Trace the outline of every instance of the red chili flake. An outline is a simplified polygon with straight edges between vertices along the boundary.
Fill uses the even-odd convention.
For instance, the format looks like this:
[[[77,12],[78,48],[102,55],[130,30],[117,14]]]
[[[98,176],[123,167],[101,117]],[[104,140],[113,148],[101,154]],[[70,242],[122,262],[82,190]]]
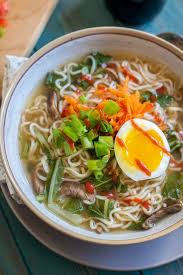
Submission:
[[[157,101],[157,97],[155,95],[151,95],[150,97],[150,101],[153,102],[153,103]]]
[[[165,92],[165,87],[163,86],[157,89],[156,90],[157,93],[160,94],[164,94]]]
[[[130,199],[127,198],[123,200],[124,202],[130,205],[133,201],[133,199],[128,198]]]
[[[90,75],[83,75],[79,78],[82,80],[83,80],[87,81],[90,85],[92,85],[94,81],[93,80]]]
[[[67,117],[69,115],[69,111],[68,108],[65,107],[62,112],[61,115],[61,117]]]
[[[144,208],[148,209],[150,205],[150,203],[146,200],[147,201],[143,201],[141,204]]]
[[[90,126],[90,121],[87,117],[85,120],[84,118],[84,122],[87,128],[91,127]]]
[[[99,131],[100,127],[100,124],[98,124],[93,128],[97,131]]]
[[[142,203],[142,199],[140,198],[134,198],[133,201],[137,203]]]
[[[98,84],[97,88],[100,90],[104,91],[102,92],[107,92],[108,91],[108,87],[106,85],[102,84]]]
[[[93,194],[95,189],[95,186],[89,181],[88,180],[85,184],[85,188],[88,193]]]
[[[66,141],[69,145],[72,151],[73,149],[74,151],[74,142],[66,135],[62,132],[62,134],[64,137]]]

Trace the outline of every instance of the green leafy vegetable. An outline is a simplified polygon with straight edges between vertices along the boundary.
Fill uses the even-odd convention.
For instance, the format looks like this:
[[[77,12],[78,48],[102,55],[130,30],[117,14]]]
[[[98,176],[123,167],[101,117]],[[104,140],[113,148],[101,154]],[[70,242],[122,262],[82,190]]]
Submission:
[[[51,72],[49,72],[46,76],[45,81],[45,85],[55,90],[56,91],[58,91],[58,89],[55,84],[55,83],[57,79],[61,79],[61,76],[57,74],[53,71]],[[62,82],[63,87],[66,83],[65,81],[62,81]]]
[[[171,152],[172,153],[181,148],[183,144],[182,143],[177,137],[174,131],[172,130],[168,130],[167,132],[166,130],[167,138],[170,148]]]
[[[168,175],[168,176],[165,183],[164,187],[162,191],[163,196],[167,198],[168,197],[172,198],[179,199],[182,197],[183,189],[183,173],[176,171],[175,171]]]
[[[112,134],[113,132],[113,128],[112,128],[111,124],[110,124],[105,120],[101,120],[100,123],[100,131],[103,132]]]
[[[107,114],[109,115],[113,115],[119,112],[120,110],[120,106],[116,102],[112,100],[108,100],[104,107],[103,111]]]
[[[34,131],[36,132],[36,137],[38,140],[42,149],[46,155],[49,162],[52,160],[53,156],[50,146],[48,142],[42,133],[38,130]]]
[[[81,200],[77,198],[67,198],[67,202],[65,203],[64,204],[64,209],[65,209],[71,212],[72,213],[80,213],[84,211],[84,209],[83,204]]]
[[[96,204],[92,204],[94,205],[89,205],[87,211],[89,216],[94,217],[104,218],[104,215],[97,206]]]
[[[112,57],[109,55],[105,55],[101,53],[98,52],[96,53],[91,54],[93,55],[96,61],[97,65],[97,67],[100,67],[101,65],[110,61]]]
[[[55,164],[51,178],[49,189],[48,198],[48,204],[52,204],[55,199],[57,193],[61,184],[64,172],[64,168],[62,163],[61,158],[58,158],[55,163]]]
[[[172,96],[166,95],[158,95],[157,97],[157,101],[163,109],[164,108],[165,108],[170,105],[173,98]]]
[[[84,90],[85,90],[90,86],[88,82],[85,80],[81,80],[80,84],[79,82],[81,88]]]
[[[123,193],[127,192],[128,188],[129,187],[125,184],[122,184],[121,181],[118,185],[117,190],[117,192],[122,193]]]
[[[110,212],[114,209],[114,203],[116,203],[112,200],[107,199],[103,200],[97,199],[96,203],[88,206],[88,215],[93,217],[97,217],[101,218],[108,219],[109,217]]]
[[[145,221],[147,218],[146,216],[142,216],[138,222],[132,222],[131,224],[128,228],[128,230],[141,230],[144,228],[142,226]]]
[[[72,155],[75,151],[76,153],[76,149],[75,146],[73,146],[71,147],[69,143],[66,141],[64,141],[63,144],[64,151],[66,156]]]
[[[77,226],[81,225],[84,221],[84,218],[80,215],[78,214],[74,214],[69,211],[66,210],[61,208],[58,204],[54,203],[49,203],[48,206],[49,209],[54,213],[64,219]]]

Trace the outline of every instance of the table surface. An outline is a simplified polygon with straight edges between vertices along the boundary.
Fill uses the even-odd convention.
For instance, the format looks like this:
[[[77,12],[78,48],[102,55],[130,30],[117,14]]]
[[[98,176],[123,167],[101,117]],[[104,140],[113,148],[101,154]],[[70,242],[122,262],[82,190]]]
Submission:
[[[51,275],[64,274],[75,275],[79,274],[100,275],[116,274],[115,272],[93,269],[77,264],[57,255],[45,247],[27,232],[14,215],[7,204],[1,190],[0,192],[0,275],[25,275],[29,274],[40,275]],[[122,26],[122,24],[114,20],[106,8],[103,0],[60,0],[58,5],[48,23],[33,51],[34,52],[50,41],[66,33],[88,27],[103,26]],[[154,20],[139,27],[133,27],[155,34],[166,32],[174,32],[183,36],[183,26],[181,21],[183,14],[183,0],[168,0],[160,14]],[[178,275],[183,274],[183,258],[172,263],[156,268],[143,271],[129,272],[119,272],[123,275],[127,274],[134,275]]]

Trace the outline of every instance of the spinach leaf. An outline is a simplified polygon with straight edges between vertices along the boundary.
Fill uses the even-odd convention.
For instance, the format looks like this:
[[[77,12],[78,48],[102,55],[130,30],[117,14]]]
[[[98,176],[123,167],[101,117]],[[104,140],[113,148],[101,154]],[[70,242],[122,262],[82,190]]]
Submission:
[[[158,95],[157,97],[157,101],[163,109],[164,108],[165,108],[170,105],[173,98],[172,96],[166,95]]]
[[[138,222],[132,222],[132,224],[126,229],[131,230],[141,230],[144,228],[142,226],[145,221],[147,218],[146,216],[142,216]]]
[[[110,61],[112,57],[109,55],[105,55],[101,53],[98,52],[96,53],[91,54],[93,55],[96,61],[97,65],[97,67],[101,66],[101,65]]]
[[[182,172],[174,171],[167,177],[164,187],[162,191],[162,195],[167,198],[168,197],[172,198],[179,199],[182,197],[183,191],[183,174]]]

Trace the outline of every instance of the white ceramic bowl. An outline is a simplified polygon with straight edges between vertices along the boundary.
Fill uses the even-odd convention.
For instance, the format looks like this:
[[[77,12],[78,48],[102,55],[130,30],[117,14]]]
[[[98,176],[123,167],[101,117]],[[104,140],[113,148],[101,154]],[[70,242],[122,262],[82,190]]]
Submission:
[[[183,52],[169,43],[149,34],[139,31],[129,29],[112,27],[95,28],[87,29],[69,34],[55,40],[44,47],[34,54],[15,78],[7,96],[2,109],[1,118],[1,150],[3,159],[7,174],[15,189],[26,205],[40,218],[50,225],[63,232],[77,238],[91,242],[109,244],[125,244],[141,242],[159,237],[183,225],[183,212],[180,212],[164,219],[153,228],[146,231],[139,231],[135,232],[129,231],[118,233],[112,233],[98,234],[94,232],[71,225],[48,211],[44,205],[37,202],[34,195],[31,187],[25,174],[19,154],[18,141],[18,130],[21,114],[25,107],[26,102],[31,95],[33,90],[44,78],[47,72],[71,60],[74,60],[92,51],[98,51],[111,54],[119,54],[125,51],[146,56],[166,64],[178,75],[183,74]]]

